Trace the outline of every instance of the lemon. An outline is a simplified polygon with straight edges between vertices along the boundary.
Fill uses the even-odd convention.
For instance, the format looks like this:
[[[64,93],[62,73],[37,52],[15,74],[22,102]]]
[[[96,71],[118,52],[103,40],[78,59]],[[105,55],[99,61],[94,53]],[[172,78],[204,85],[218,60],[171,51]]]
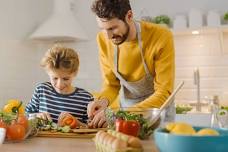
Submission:
[[[168,123],[166,126],[166,128],[169,132],[170,131],[174,128],[176,124],[174,122],[170,122],[172,123]]]
[[[166,126],[166,128],[170,133],[180,135],[192,135],[196,133],[196,132],[192,126],[186,123],[182,122],[178,122],[174,123],[168,123]]]
[[[196,135],[205,136],[209,135],[209,136],[213,135],[211,136],[218,136],[219,134],[219,132],[213,129],[207,128],[206,128],[199,130],[196,134]]]

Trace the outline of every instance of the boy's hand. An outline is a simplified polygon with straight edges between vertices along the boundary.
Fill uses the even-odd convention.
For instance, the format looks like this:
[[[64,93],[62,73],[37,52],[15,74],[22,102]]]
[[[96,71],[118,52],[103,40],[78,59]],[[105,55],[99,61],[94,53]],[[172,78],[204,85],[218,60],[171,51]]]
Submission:
[[[40,118],[44,120],[52,121],[52,120],[49,113],[47,112],[43,112],[41,113],[36,113],[36,117]]]

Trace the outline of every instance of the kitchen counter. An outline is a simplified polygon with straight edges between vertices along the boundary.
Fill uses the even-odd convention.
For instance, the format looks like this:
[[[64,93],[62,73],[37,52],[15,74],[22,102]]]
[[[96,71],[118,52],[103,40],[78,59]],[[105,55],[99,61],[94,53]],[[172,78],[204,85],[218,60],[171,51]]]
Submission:
[[[0,145],[0,152],[94,152],[96,151],[94,142],[90,139],[86,138],[56,138],[38,137],[34,137],[32,138],[26,139],[25,141],[16,143],[5,143],[2,145]],[[210,126],[211,114],[197,113],[193,114],[180,114],[176,115],[176,121],[186,122],[193,125],[200,126]],[[143,140],[142,142],[144,150],[144,152],[159,152],[156,147],[153,139],[149,139],[151,140]]]
[[[94,142],[90,139],[76,138],[52,138],[38,137],[34,137],[32,138],[26,139],[26,140],[22,142],[12,143],[5,143],[2,145],[0,145],[0,151],[3,152],[94,152],[96,151]],[[158,152],[152,139],[148,140],[146,140],[142,141],[142,143],[144,148],[144,152]]]

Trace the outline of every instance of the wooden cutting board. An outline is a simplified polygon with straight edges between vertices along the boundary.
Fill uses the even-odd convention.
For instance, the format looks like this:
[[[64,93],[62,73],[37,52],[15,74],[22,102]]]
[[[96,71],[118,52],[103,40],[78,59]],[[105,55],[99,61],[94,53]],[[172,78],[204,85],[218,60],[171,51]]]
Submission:
[[[39,131],[37,135],[35,136],[40,137],[45,137],[62,138],[91,138],[95,137],[96,133],[100,130],[102,130],[106,131],[108,129],[106,128],[100,128],[98,129],[77,129],[71,130],[74,132],[66,133],[59,132],[47,131]]]

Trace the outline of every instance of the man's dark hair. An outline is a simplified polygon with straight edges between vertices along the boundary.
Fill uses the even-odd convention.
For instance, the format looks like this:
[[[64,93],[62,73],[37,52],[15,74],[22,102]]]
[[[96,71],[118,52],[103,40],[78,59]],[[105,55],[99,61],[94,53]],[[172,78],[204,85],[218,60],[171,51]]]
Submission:
[[[93,3],[91,8],[94,13],[100,18],[110,19],[115,18],[121,19],[121,20],[125,21],[125,17],[128,11],[132,9],[131,8],[129,0],[95,0]]]

